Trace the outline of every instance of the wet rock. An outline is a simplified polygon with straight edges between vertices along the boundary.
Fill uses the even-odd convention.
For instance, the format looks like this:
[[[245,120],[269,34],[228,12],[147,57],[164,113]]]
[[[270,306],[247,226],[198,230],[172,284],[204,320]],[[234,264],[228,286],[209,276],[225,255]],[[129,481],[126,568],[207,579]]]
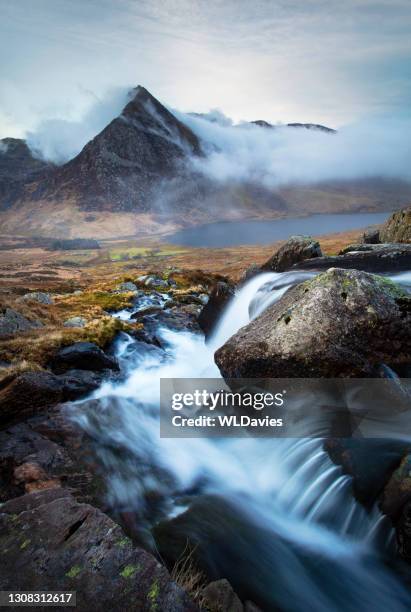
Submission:
[[[37,372],[25,372],[21,374],[0,390],[0,409],[1,419],[3,423],[7,423],[17,420],[21,420],[63,400],[63,383],[53,373],[42,371]]]
[[[409,562],[411,562],[411,501],[406,502],[401,511],[400,517],[396,526],[396,530],[397,550],[400,557]]]
[[[106,377],[105,372],[96,372],[88,370],[78,370],[74,369],[57,376],[63,385],[63,401],[70,401],[78,399],[90,393],[98,388]]]
[[[68,319],[63,323],[64,327],[74,328],[76,327],[80,328],[84,328],[87,322],[87,320],[83,317],[79,316],[75,316]]]
[[[162,347],[167,344],[161,333],[161,328],[166,328],[175,331],[189,331],[193,333],[202,333],[198,323],[198,306],[191,304],[174,307],[149,315],[140,318],[139,322],[143,323],[144,329],[140,332],[134,333],[134,336],[139,338],[146,342]]]
[[[370,229],[366,231],[365,231],[362,236],[362,242],[365,244],[377,244],[381,242],[380,237],[380,230],[378,229]]]
[[[407,244],[382,244],[374,246],[378,248],[371,248],[373,245],[366,245],[366,251],[359,249],[353,252],[349,252],[342,255],[321,257],[311,260],[306,260],[294,266],[298,270],[317,270],[321,271],[334,267],[345,269],[353,269],[377,273],[406,271],[411,269],[411,245]]]
[[[32,292],[24,295],[23,295],[21,299],[25,301],[34,301],[40,303],[40,304],[49,305],[53,304],[54,302],[52,295],[48,293],[42,292]]]
[[[117,287],[117,291],[122,292],[137,292],[138,290],[137,286],[132,282],[123,282]]]
[[[6,308],[3,310],[0,309],[0,337],[11,335],[21,332],[29,331],[29,330],[42,327],[42,323],[38,321],[31,321],[14,309]]]
[[[407,243],[411,243],[411,207],[407,207],[392,214],[392,216],[382,225],[380,232],[381,242]]]
[[[377,439],[332,438],[324,441],[324,448],[333,462],[342,467],[344,472],[352,477],[353,493],[357,500],[367,507],[371,507],[378,499],[392,476],[393,472],[398,466],[409,445],[401,441]]]
[[[296,235],[298,236],[291,236],[283,246],[266,262],[261,266],[261,270],[268,271],[281,272],[287,270],[295,264],[305,260],[321,257],[322,254],[319,242],[315,240],[310,236]]]
[[[326,272],[294,287],[284,294],[279,300],[246,326],[242,328],[215,353],[215,361],[224,377],[229,378],[246,377],[364,377],[373,376],[377,365],[384,363],[393,368],[397,365],[409,363],[411,359],[411,300],[400,287],[385,278],[353,270],[330,269]]]
[[[4,504],[0,510],[0,543],[2,551],[2,570],[0,580],[0,588],[4,590],[49,590],[51,583],[54,590],[65,591],[75,590],[77,594],[77,610],[88,612],[95,607],[97,600],[99,608],[117,611],[138,610],[150,612],[164,610],[172,612],[193,611],[197,609],[182,589],[172,582],[168,573],[151,555],[136,546],[107,515],[87,504],[80,504],[69,496],[58,497],[50,501],[50,491],[37,493],[35,503],[30,503],[30,494],[20,501],[20,512],[16,514],[16,506]],[[16,567],[20,568],[16,575]]]
[[[407,454],[402,457],[401,462],[392,474],[384,489],[380,504],[381,510],[395,520],[398,519],[404,505],[411,500],[411,455]],[[407,448],[411,451],[411,443]]]
[[[385,248],[391,245],[371,244],[355,243],[349,245],[345,247],[339,251],[338,255],[343,255],[348,253],[369,252],[374,252]]]
[[[208,609],[212,612],[243,612],[244,609],[241,601],[234,591],[229,582],[225,579],[221,579],[210,583],[202,590],[202,596]]]
[[[32,462],[26,462],[15,468],[13,474],[15,483],[18,485],[24,485],[24,489],[26,493],[30,493],[38,491],[59,488],[61,485],[60,480],[56,478],[49,478],[45,471],[36,463]]]
[[[198,323],[207,338],[211,335],[222,314],[229,302],[233,297],[235,293],[234,285],[226,282],[220,281],[212,289],[208,302],[204,306],[199,315],[198,319]]]
[[[155,314],[160,312],[164,309],[164,305],[148,305],[146,306],[141,308],[130,316],[131,319],[138,320],[148,315],[150,315]]]
[[[111,370],[120,370],[117,361],[108,355],[99,347],[93,343],[87,342],[78,342],[74,344],[60,349],[54,357],[51,364],[53,370],[57,373],[61,373],[71,369],[90,370],[94,371]]]

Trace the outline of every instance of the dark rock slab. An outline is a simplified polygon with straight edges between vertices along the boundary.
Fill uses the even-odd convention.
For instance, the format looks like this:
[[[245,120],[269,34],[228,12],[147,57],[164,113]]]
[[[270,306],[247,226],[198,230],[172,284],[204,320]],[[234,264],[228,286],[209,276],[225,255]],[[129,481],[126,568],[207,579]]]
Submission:
[[[377,249],[368,249],[365,251],[359,250],[341,255],[321,257],[311,260],[306,260],[292,267],[296,269],[307,270],[317,270],[322,271],[334,267],[346,269],[354,269],[364,271],[377,273],[406,271],[411,269],[411,245],[405,244],[378,245]]]
[[[38,495],[32,504],[29,496],[20,499],[18,508],[11,502],[0,509],[0,544],[2,551],[2,567],[0,573],[0,589],[5,590],[77,591],[77,610],[88,612],[96,607],[119,612],[135,610],[151,612],[162,610],[172,612],[193,611],[197,609],[182,589],[172,582],[166,569],[151,555],[134,545],[117,524],[99,510],[87,504],[80,504],[69,496],[58,497],[50,501],[50,491]]]
[[[0,408],[1,422],[5,424],[11,421],[19,420],[21,421],[47,407],[58,403],[63,400],[63,382],[50,372],[41,371],[37,372],[25,372],[19,375],[6,386],[0,390]]]

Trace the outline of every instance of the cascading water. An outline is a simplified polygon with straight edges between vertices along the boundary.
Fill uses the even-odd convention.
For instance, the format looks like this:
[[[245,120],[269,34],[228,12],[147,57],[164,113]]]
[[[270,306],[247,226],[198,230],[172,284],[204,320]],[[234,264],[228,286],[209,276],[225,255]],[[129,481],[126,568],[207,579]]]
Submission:
[[[389,525],[376,509],[367,513],[352,497],[350,479],[332,464],[318,439],[167,439],[159,437],[159,382],[161,377],[215,378],[221,376],[213,360],[214,351],[242,326],[278,299],[291,286],[314,275],[310,273],[265,273],[249,281],[237,294],[228,307],[209,343],[196,334],[161,330],[167,348],[163,350],[137,341],[124,334],[118,341],[117,354],[126,378],[122,383],[105,383],[88,401],[74,405],[74,417],[94,440],[96,451],[106,475],[111,505],[119,510],[136,513],[139,524],[150,528],[154,523],[167,517],[178,517],[197,500],[206,499],[208,521],[194,520],[194,531],[210,573],[228,578],[235,588],[267,610],[361,611],[409,610],[410,602],[406,591],[382,562],[393,536]],[[411,275],[406,273],[394,280],[410,285]]]

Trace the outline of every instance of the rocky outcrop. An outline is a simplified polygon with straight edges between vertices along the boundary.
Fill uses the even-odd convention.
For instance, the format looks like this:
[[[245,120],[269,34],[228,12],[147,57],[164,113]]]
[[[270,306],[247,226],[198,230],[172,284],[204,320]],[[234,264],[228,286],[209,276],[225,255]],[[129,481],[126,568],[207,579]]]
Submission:
[[[171,580],[167,571],[153,556],[134,545],[117,524],[99,510],[87,504],[81,504],[65,493],[45,491],[34,495],[27,495],[5,503],[0,510],[0,543],[2,550],[2,569],[0,579],[0,589],[5,590],[49,590],[51,583],[54,591],[77,591],[76,609],[87,612],[95,607],[97,600],[99,608],[122,612],[127,610],[183,612],[197,609],[185,593]]]
[[[411,206],[394,213],[382,226],[380,232],[380,236],[381,242],[400,243],[411,243]]]
[[[33,292],[23,295],[21,299],[24,301],[32,301],[45,305],[49,305],[53,304],[54,301],[52,295],[48,293],[39,291],[35,291]]]
[[[130,93],[130,99],[119,117],[115,118],[104,130],[91,140],[75,158],[53,172],[35,193],[30,196],[32,199],[73,200],[84,210],[100,210],[146,212],[150,207],[149,199],[154,197],[154,191],[162,180],[175,177],[181,169],[181,163],[190,155],[201,155],[201,150],[198,138],[187,126],[182,123],[143,87],[139,86]]]
[[[266,262],[261,266],[261,270],[266,271],[282,272],[307,259],[311,259],[321,257],[322,254],[319,242],[308,236],[291,236],[283,246]]]
[[[235,294],[235,290],[233,284],[221,281],[215,285],[210,294],[209,300],[204,306],[201,311],[198,318],[198,323],[207,338],[210,336],[226,307]]]
[[[0,309],[0,337],[4,336],[13,335],[20,332],[25,332],[42,326],[41,322],[37,321],[33,321],[28,319],[16,310],[10,308],[6,308],[3,310]]]
[[[108,355],[98,346],[90,342],[78,342],[74,344],[60,349],[53,358],[51,365],[54,372],[61,373],[71,369],[98,371],[109,370],[118,370],[119,368],[117,361]]]
[[[7,208],[22,194],[25,183],[44,178],[47,174],[53,167],[52,165],[34,156],[24,140],[13,138],[5,138],[0,141],[0,210]]]
[[[362,242],[365,244],[378,244],[381,242],[380,237],[380,230],[378,229],[371,229],[364,232],[362,238]]]
[[[353,269],[370,272],[381,273],[388,272],[405,271],[411,269],[411,245],[405,244],[382,244],[378,245],[357,245],[349,245],[356,250],[347,252],[343,255],[319,257],[320,258],[306,260],[292,267],[303,270],[326,270],[331,267],[336,267],[346,269]]]
[[[247,377],[362,377],[373,376],[376,366],[383,363],[393,366],[409,363],[411,359],[411,299],[397,285],[382,277],[353,270],[330,269],[325,273],[292,288],[277,302],[229,339],[215,354],[215,361],[224,377],[228,378]]]

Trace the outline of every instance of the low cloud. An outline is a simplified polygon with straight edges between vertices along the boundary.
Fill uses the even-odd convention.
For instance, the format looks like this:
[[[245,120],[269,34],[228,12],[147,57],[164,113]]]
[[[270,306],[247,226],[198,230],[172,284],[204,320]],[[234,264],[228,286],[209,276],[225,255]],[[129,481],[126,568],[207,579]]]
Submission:
[[[28,132],[26,138],[28,146],[37,157],[59,164],[66,162],[77,155],[87,143],[107,125],[114,117],[118,116],[125,105],[129,94],[129,88],[117,88],[109,91],[104,98],[95,100],[81,120],[73,121],[58,118],[45,120],[39,123],[35,131]]]
[[[382,119],[355,124],[340,128],[337,133],[327,133],[322,131],[288,127],[279,125],[271,129],[243,123],[235,126],[226,121],[222,121],[220,114],[219,121],[206,117],[178,114],[204,142],[207,154],[205,158],[191,160],[196,170],[219,182],[256,182],[272,189],[289,184],[314,183],[331,180],[347,180],[371,177],[411,179],[411,144],[410,140],[411,122]]]

